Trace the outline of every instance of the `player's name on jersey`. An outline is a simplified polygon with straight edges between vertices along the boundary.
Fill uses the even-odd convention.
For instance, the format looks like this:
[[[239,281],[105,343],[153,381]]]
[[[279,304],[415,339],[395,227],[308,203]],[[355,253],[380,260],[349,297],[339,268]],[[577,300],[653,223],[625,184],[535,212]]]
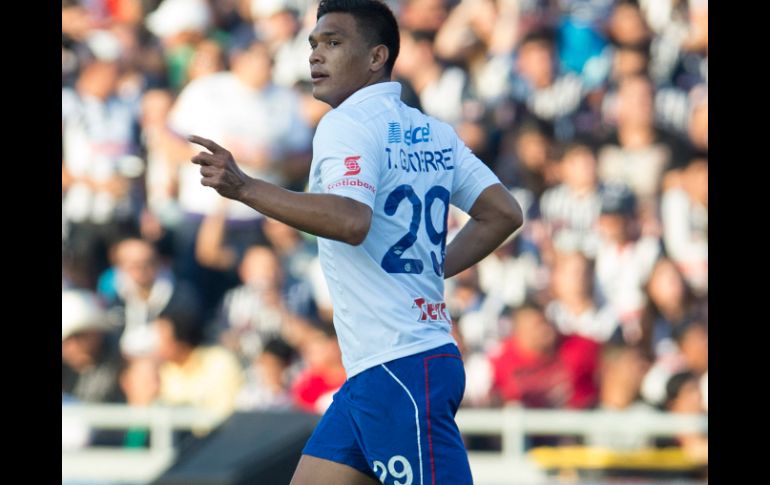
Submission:
[[[388,169],[397,170],[402,170],[406,172],[431,172],[448,171],[454,169],[453,159],[452,155],[453,149],[449,148],[434,150],[417,150],[408,152],[403,149],[399,149],[397,153],[390,148],[385,148],[387,155],[388,165]]]

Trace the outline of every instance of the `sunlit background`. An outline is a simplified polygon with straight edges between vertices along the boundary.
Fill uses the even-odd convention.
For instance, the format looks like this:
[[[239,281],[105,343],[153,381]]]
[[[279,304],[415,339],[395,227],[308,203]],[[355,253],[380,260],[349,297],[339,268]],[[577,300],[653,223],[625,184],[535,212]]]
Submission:
[[[401,28],[401,49],[394,71],[404,102],[454,126],[462,139],[499,177],[526,210],[525,227],[485,260],[447,281],[445,301],[466,366],[466,396],[456,419],[465,438],[476,485],[651,483],[706,483],[708,463],[708,5],[706,0],[390,0]],[[300,192],[306,188],[314,130],[329,107],[311,97],[307,35],[315,24],[316,0],[62,0],[62,484],[288,484],[303,444],[345,377],[332,321],[332,306],[319,264],[315,239],[201,186],[199,170],[188,159],[200,150],[183,138],[194,133],[222,143],[248,173]],[[468,217],[453,207],[447,223],[450,239]]]

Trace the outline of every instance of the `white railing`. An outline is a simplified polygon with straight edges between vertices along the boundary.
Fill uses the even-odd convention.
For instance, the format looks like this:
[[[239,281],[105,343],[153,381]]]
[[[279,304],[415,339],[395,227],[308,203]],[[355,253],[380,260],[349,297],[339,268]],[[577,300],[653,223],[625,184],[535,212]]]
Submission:
[[[62,407],[62,422],[86,428],[111,429],[127,429],[133,427],[143,427],[148,429],[150,434],[150,446],[146,449],[126,449],[114,447],[90,447],[71,451],[62,449],[62,481],[71,480],[99,480],[141,484],[147,483],[158,477],[173,461],[176,455],[172,434],[176,430],[195,430],[202,433],[211,430],[221,422],[221,418],[202,410],[193,408],[152,407],[140,408],[123,405],[113,405],[109,404],[97,405],[68,404]]]
[[[500,409],[461,409],[457,416],[457,424],[464,435],[489,435],[501,437],[501,451],[469,451],[469,457],[475,480],[486,485],[505,485],[517,483],[546,483],[546,474],[526,454],[526,440],[529,435],[565,435],[582,436],[588,443],[597,438],[619,435],[624,437],[635,436],[638,441],[646,441],[650,446],[653,438],[674,436],[686,432],[707,432],[708,421],[706,416],[688,416],[654,411],[646,412],[581,411],[565,410],[539,410],[516,407],[507,407]]]
[[[457,423],[464,435],[500,435],[502,446],[500,451],[469,451],[469,457],[476,482],[485,485],[506,485],[518,483],[545,483],[545,473],[527,457],[525,447],[527,435],[578,435],[588,439],[621,434],[625,436],[634,435],[641,440],[670,436],[685,432],[707,432],[708,421],[706,416],[685,416],[659,412],[632,412],[541,410],[508,407],[500,409],[461,409],[457,416]],[[198,409],[157,407],[137,408],[120,405],[67,405],[62,407],[62,422],[79,422],[90,428],[109,429],[126,429],[132,427],[147,427],[150,432],[150,447],[145,450],[90,447],[74,451],[62,450],[62,480],[100,480],[144,484],[156,478],[172,463],[176,453],[172,439],[174,430],[211,430],[220,423],[220,418]]]

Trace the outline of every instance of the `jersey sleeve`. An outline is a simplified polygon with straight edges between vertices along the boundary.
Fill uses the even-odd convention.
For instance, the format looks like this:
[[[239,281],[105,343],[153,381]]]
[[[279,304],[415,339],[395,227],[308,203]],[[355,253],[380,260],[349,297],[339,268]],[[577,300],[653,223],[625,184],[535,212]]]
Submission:
[[[348,197],[373,208],[377,191],[381,165],[378,154],[377,145],[372,135],[362,124],[358,124],[345,114],[332,112],[323,118],[317,129],[313,144],[315,175],[318,180],[320,192]]]
[[[468,213],[482,191],[488,187],[496,183],[501,183],[498,178],[458,137],[457,144],[455,167],[456,172],[453,182],[451,203]]]

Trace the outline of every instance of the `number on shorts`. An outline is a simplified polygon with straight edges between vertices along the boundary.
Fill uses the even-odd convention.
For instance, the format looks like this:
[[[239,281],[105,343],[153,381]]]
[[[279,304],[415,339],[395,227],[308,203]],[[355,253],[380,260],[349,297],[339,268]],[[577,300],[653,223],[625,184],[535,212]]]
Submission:
[[[383,462],[376,460],[373,463],[373,467],[375,474],[379,473],[379,480],[384,484],[389,472],[394,479],[394,485],[411,485],[413,481],[413,472],[409,461],[404,457],[400,455],[395,455],[388,460],[387,470]],[[406,481],[398,481],[403,478]]]
[[[387,478],[387,470],[385,466],[381,461],[375,460],[373,464],[373,469],[375,473],[375,474],[380,473],[379,478],[380,482],[384,483],[386,478]],[[378,472],[378,468],[380,468],[382,472]]]

